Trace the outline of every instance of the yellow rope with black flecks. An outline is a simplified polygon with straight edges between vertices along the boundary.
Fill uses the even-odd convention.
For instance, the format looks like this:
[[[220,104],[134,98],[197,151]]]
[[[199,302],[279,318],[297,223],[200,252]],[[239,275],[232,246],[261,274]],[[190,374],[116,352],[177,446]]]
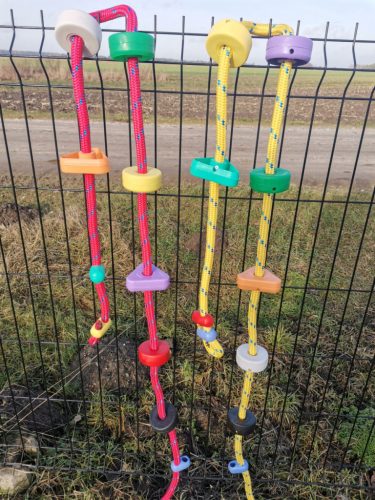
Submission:
[[[291,61],[284,61],[280,67],[271,126],[269,135],[265,168],[265,173],[270,175],[274,174],[277,161],[277,154],[286,102],[289,78],[292,67]],[[255,276],[263,277],[266,263],[268,238],[272,212],[273,200],[274,195],[265,193],[263,199],[258,238],[255,271]],[[260,297],[260,291],[251,291],[250,297],[248,315],[249,355],[257,355],[257,314]],[[253,379],[253,372],[249,369],[245,374],[238,416],[242,419],[246,418],[246,413],[249,403]],[[243,23],[252,35],[268,37],[270,29],[269,24],[257,24],[252,22],[244,21]],[[236,433],[234,447],[236,459],[240,466],[244,464],[242,444],[243,437]],[[271,25],[271,35],[293,35],[293,31],[288,25]],[[254,499],[249,471],[242,473],[245,487],[246,496],[248,500]]]
[[[210,181],[209,186],[208,213],[206,235],[206,246],[199,295],[199,309],[202,316],[208,314],[208,299],[209,287],[212,273],[214,258],[217,223],[219,195],[220,184]],[[230,48],[223,46],[221,50],[218,68],[216,96],[216,138],[215,161],[222,163],[225,159],[226,143],[227,109],[227,91],[231,52]],[[209,354],[216,358],[221,358],[224,353],[223,349],[219,341],[215,339],[211,342],[203,341],[204,346]],[[200,327],[204,330],[209,331],[209,327]]]
[[[251,391],[253,380],[253,372],[249,370],[245,372],[244,381],[238,415],[239,419],[244,419],[246,416],[246,411],[249,405]],[[242,444],[243,436],[236,434],[234,438],[234,448],[236,461],[241,465],[245,464],[244,463],[243,449]],[[242,473],[245,488],[246,496],[248,500],[252,500],[254,499],[250,474],[248,470]]]
[[[271,34],[270,31],[270,24],[263,23],[257,23],[250,21],[242,21],[242,23],[248,30],[250,34],[255,36],[264,37],[282,35],[293,35],[293,29],[289,26],[285,24],[271,24]]]

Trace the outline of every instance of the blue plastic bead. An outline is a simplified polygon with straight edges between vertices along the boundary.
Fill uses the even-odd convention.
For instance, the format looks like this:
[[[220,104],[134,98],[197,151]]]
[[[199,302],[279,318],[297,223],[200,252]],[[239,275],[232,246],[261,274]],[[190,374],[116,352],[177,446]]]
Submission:
[[[203,340],[207,342],[211,342],[215,340],[217,337],[217,333],[215,329],[213,328],[212,328],[208,331],[206,331],[200,328],[197,328],[197,335]]]
[[[186,469],[190,466],[191,462],[189,457],[186,455],[182,455],[184,456],[180,456],[180,462],[177,466],[172,460],[171,465],[171,470],[174,472],[180,472]]]
[[[98,284],[104,281],[105,277],[105,269],[103,265],[94,265],[90,267],[89,275],[90,279],[93,283]]]
[[[247,460],[244,460],[244,464],[242,465],[241,465],[235,460],[233,460],[228,463],[228,469],[231,474],[239,474],[248,471],[249,467]]]

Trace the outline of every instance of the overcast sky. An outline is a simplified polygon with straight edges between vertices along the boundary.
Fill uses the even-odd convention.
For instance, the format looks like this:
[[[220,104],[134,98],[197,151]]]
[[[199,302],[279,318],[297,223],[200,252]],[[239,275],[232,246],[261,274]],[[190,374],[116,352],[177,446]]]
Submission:
[[[154,30],[154,17],[156,13],[158,30],[171,31],[180,31],[182,26],[182,16],[185,16],[185,31],[190,32],[205,32],[209,29],[212,16],[217,20],[225,17],[240,18],[261,22],[268,22],[271,17],[274,23],[280,22],[287,23],[295,28],[298,20],[301,20],[300,34],[319,37],[324,36],[327,21],[331,22],[328,37],[353,38],[355,23],[359,23],[357,39],[375,39],[374,21],[375,17],[375,0],[258,0],[248,1],[232,0],[228,1],[216,0],[139,0],[129,4],[135,9],[138,16],[140,30]],[[108,1],[78,0],[0,0],[0,25],[10,24],[9,9],[13,8],[16,25],[40,25],[40,9],[44,11],[45,25],[53,26],[60,11],[69,8],[76,8],[78,3],[81,10],[91,11],[114,6]],[[330,65],[351,67],[353,62],[350,43],[333,43],[328,46],[328,61]],[[177,59],[181,54],[181,37],[167,36],[159,36],[157,42],[157,57]],[[18,30],[14,50],[38,50],[40,42],[40,32],[33,30]],[[203,60],[207,57],[204,48],[204,37],[185,37],[184,60]],[[358,65],[375,63],[375,44],[357,44],[356,52]],[[249,62],[260,63],[264,61],[264,43],[258,40],[253,46]],[[60,52],[52,32],[48,32],[43,50],[50,52]],[[8,49],[12,31],[0,28],[0,49]],[[315,43],[312,62],[319,65],[323,63],[322,43]],[[122,29],[123,21],[117,20],[112,23],[107,23],[104,27]],[[101,54],[108,55],[106,34],[102,43]]]

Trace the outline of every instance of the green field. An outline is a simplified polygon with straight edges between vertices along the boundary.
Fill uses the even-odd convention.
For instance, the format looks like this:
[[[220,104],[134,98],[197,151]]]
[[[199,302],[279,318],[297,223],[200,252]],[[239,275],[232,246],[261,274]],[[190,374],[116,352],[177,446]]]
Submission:
[[[173,64],[155,64],[143,63],[141,67],[141,77],[145,115],[146,121],[154,121],[155,104],[153,90],[158,91],[156,106],[159,123],[175,123],[179,122],[180,97],[178,93],[182,90],[188,92],[183,98],[183,118],[185,122],[200,123],[205,120],[206,113],[209,71],[208,66],[201,66]],[[375,73],[357,71],[346,89],[353,71],[336,71],[328,70],[321,83],[318,95],[329,99],[319,99],[316,109],[315,124],[332,124],[336,123],[342,95],[349,99],[345,103],[341,121],[343,125],[355,126],[362,123],[367,104],[375,83]],[[127,121],[126,73],[123,64],[111,61],[86,61],[84,65],[87,89],[87,99],[91,117],[97,120],[102,119],[101,86],[101,78],[106,89],[104,93],[107,120],[116,121]],[[236,100],[236,110],[235,119],[238,124],[257,123],[263,88],[266,96],[263,101],[263,108],[266,115],[271,112],[277,76],[277,69],[271,69],[243,68],[239,72],[236,91],[240,95]],[[32,118],[50,118],[50,104],[48,92],[45,88],[27,87],[31,84],[46,85],[46,76],[39,61],[14,58],[24,85],[28,115]],[[323,74],[321,70],[299,69],[293,83],[291,95],[300,97],[290,99],[288,124],[308,123],[311,117],[313,98]],[[55,86],[52,92],[53,105],[57,118],[74,118],[74,106],[71,106],[71,78],[67,61],[44,59],[43,62],[51,84]],[[23,112],[19,89],[12,87],[2,86],[2,104],[5,116],[17,118],[23,116]],[[1,59],[0,64],[0,82],[17,82],[18,78],[8,59]],[[236,70],[231,70],[229,90],[233,91],[236,79]],[[215,80],[216,70],[214,66],[211,77],[211,93],[215,93]],[[368,122],[370,126],[374,124],[373,111]],[[210,116],[213,116],[214,97],[212,97],[211,112]],[[68,85],[68,89],[58,88],[61,84]],[[364,100],[353,100],[349,98],[359,98]],[[231,109],[232,98],[229,103]]]
[[[180,86],[180,76],[182,70],[183,76],[183,87],[187,90],[207,91],[208,74],[210,70],[209,66],[190,65],[185,61],[182,67],[178,61],[167,64],[161,62],[140,64],[142,85],[146,89],[152,89],[155,83],[157,87],[163,90],[178,90]],[[101,73],[104,85],[122,88],[125,77],[124,64],[105,60],[97,63],[93,61],[84,61],[85,80],[89,84],[100,85],[99,73]],[[45,78],[40,61],[36,59],[17,58],[13,59],[14,63],[19,71],[24,83],[45,83]],[[259,89],[263,84],[267,70],[262,68],[252,68],[246,67],[239,70],[240,75],[238,88],[238,92],[244,92],[250,89]],[[71,79],[69,66],[67,60],[47,59],[42,60],[52,84],[59,84],[66,83]],[[357,71],[351,84],[348,95],[356,95],[360,88],[372,90],[375,80],[375,68],[370,71]],[[345,71],[337,71],[327,70],[322,89],[323,96],[325,88],[339,88],[344,87],[353,72],[349,69]],[[297,71],[298,75],[294,84],[297,87],[315,88],[322,75],[323,70],[303,69]],[[17,77],[9,59],[1,58],[0,63],[0,81],[5,82],[17,81]],[[278,72],[278,68],[270,68],[268,82],[271,90],[274,86]],[[234,84],[237,70],[231,70],[230,83]],[[212,75],[216,74],[216,66],[212,66]],[[215,87],[214,81],[211,87]]]

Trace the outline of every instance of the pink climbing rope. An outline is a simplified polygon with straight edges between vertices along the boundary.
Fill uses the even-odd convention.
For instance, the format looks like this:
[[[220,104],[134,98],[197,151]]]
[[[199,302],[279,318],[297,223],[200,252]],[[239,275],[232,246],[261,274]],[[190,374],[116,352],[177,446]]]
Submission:
[[[83,40],[78,36],[73,36],[72,41],[72,71],[74,95],[79,125],[81,151],[85,153],[91,152],[90,130],[88,113],[84,93],[84,86],[82,62]],[[136,148],[137,167],[139,173],[147,173],[147,163],[139,73],[138,58],[130,58],[128,62],[131,108]],[[97,265],[101,263],[100,245],[97,220],[95,184],[95,177],[91,175],[85,175],[85,185],[87,205],[87,213],[90,241],[90,248],[92,264]],[[142,252],[143,274],[149,277],[152,273],[152,255],[150,242],[146,194],[137,194],[137,209]],[[125,5],[120,5],[115,7],[91,13],[94,18],[100,23],[112,20],[119,17],[125,17],[127,31],[137,31],[137,16],[133,9]],[[144,295],[144,303],[151,348],[156,351],[158,347],[157,327],[154,302],[152,292],[146,291]],[[150,376],[152,387],[155,394],[158,415],[161,420],[166,419],[165,401],[158,375],[158,368],[150,367]],[[109,318],[109,304],[104,283],[99,283],[96,287],[102,310],[101,319],[106,323]],[[179,447],[176,432],[174,429],[168,433],[174,462],[177,466],[180,462]],[[172,479],[167,490],[162,498],[168,500],[172,497],[178,485],[179,479],[179,472],[173,472]]]
[[[77,113],[79,127],[80,149],[83,153],[91,153],[91,144],[89,118],[85,99],[82,57],[84,44],[82,38],[74,35],[71,39],[72,46],[71,55],[72,72],[73,90]],[[90,252],[92,265],[101,265],[101,252],[97,213],[96,199],[95,176],[87,173],[84,177],[84,184],[86,196],[86,209],[89,237]],[[110,311],[109,302],[104,281],[95,285],[101,309],[100,319],[96,323],[97,329],[101,328],[101,321],[106,324],[109,320],[109,313]],[[89,344],[93,345],[100,340],[92,337]]]

